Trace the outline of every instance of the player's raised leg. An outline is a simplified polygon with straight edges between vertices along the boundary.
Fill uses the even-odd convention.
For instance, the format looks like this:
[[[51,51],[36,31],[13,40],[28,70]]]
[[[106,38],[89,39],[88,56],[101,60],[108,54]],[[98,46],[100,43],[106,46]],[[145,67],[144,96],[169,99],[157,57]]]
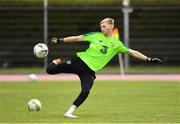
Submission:
[[[73,73],[74,69],[73,71],[73,67],[71,70],[71,65],[67,63],[69,62],[65,61],[64,63],[61,59],[55,59],[57,60],[53,60],[53,61],[49,63],[48,68],[47,66],[46,71],[48,74],[52,74],[65,73]]]

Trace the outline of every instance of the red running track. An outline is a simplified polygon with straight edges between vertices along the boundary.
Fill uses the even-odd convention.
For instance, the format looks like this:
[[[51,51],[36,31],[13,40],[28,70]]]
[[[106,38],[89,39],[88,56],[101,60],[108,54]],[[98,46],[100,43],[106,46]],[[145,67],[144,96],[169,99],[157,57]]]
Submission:
[[[125,75],[111,74],[97,74],[96,76],[96,80],[153,80],[170,81],[180,81],[180,74],[129,74]],[[43,81],[64,81],[79,80],[78,76],[77,75],[69,74],[61,74],[55,75],[41,74],[37,74],[37,76],[38,80]],[[29,74],[16,74],[10,75],[12,74],[6,75],[2,74],[4,75],[0,75],[0,82],[5,81],[27,81],[29,77]]]

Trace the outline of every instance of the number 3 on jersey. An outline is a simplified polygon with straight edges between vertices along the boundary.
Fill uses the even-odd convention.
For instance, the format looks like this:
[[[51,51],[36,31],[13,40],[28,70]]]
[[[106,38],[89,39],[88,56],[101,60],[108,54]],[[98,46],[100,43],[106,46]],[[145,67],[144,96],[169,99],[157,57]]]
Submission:
[[[106,54],[108,49],[108,47],[106,46],[101,46],[104,48],[100,49],[100,51],[102,54]]]

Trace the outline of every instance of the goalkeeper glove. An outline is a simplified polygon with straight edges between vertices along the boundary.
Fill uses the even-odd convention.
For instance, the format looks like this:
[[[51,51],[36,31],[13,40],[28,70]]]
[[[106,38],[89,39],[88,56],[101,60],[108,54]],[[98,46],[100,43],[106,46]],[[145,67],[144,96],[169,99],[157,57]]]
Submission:
[[[53,37],[51,40],[51,44],[53,45],[59,43],[63,43],[64,42],[63,38],[59,38]]]
[[[163,61],[161,59],[157,58],[149,58],[148,56],[147,61],[147,62],[155,64],[163,64]]]

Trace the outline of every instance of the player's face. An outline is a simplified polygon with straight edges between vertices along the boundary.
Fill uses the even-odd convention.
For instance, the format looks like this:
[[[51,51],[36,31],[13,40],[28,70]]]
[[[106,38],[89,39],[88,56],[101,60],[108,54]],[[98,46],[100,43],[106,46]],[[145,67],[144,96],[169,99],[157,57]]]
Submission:
[[[105,23],[100,24],[101,31],[104,35],[108,35],[112,33],[113,26],[112,25],[105,22]]]

